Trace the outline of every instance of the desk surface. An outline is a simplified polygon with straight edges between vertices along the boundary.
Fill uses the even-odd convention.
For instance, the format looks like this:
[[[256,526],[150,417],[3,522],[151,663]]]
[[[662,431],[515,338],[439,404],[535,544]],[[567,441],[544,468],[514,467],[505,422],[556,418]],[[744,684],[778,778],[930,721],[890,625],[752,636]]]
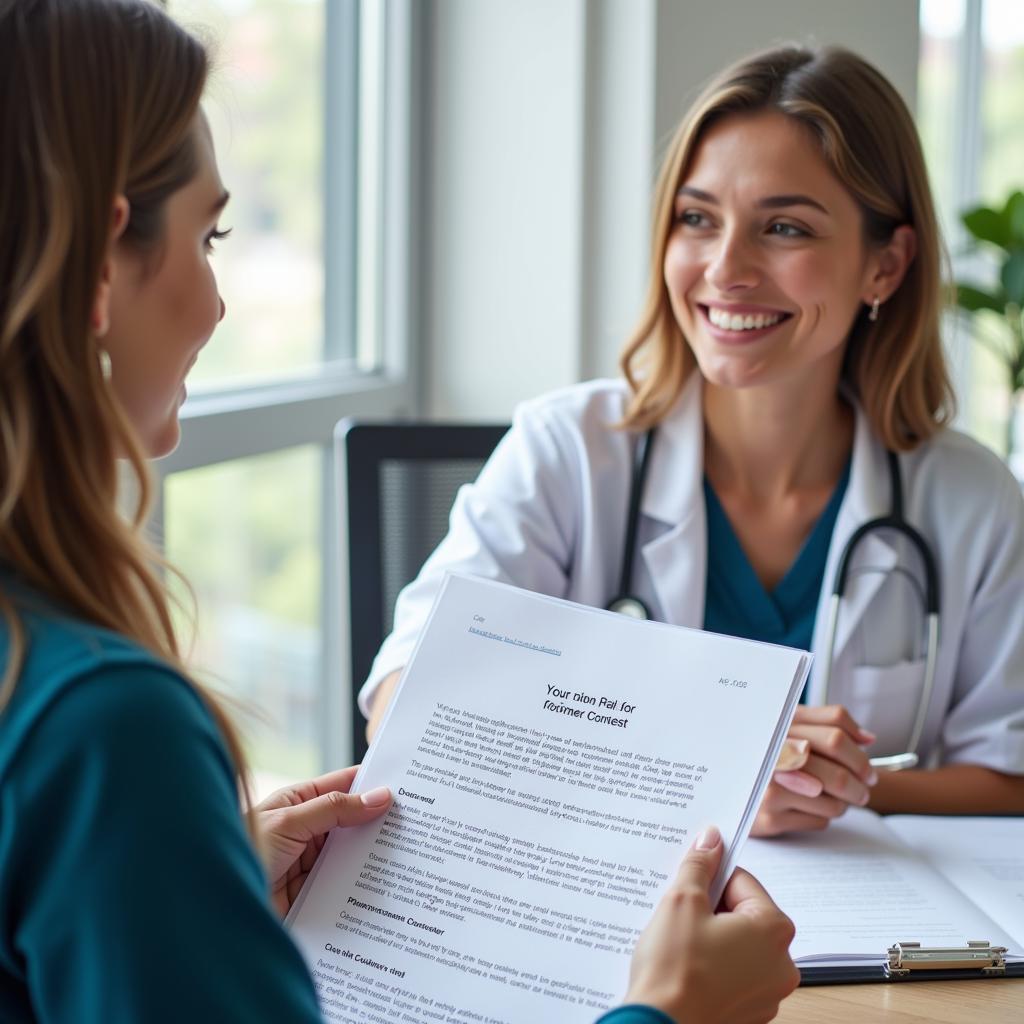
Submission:
[[[990,980],[870,984],[839,986],[818,986],[799,989],[782,1004],[777,1020],[781,1024],[856,1024],[872,1024],[877,1020],[889,1024],[963,1024],[966,1020],[978,1024],[1019,1024],[1024,1018],[1024,979],[992,979]]]

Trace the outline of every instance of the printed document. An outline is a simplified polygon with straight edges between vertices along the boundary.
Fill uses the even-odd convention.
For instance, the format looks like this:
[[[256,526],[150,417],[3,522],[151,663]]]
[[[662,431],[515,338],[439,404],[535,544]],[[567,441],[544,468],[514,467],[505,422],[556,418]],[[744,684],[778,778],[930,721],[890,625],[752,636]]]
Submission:
[[[307,957],[327,1021],[590,1022],[625,994],[632,947],[698,830],[714,822],[722,831],[727,853],[716,891],[721,891],[751,826],[807,675],[810,657],[799,651],[645,622],[469,577],[449,574],[355,785],[357,791],[389,785],[397,798],[385,818],[356,830],[334,830],[289,917],[293,936]]]
[[[1007,964],[1021,962],[1024,944],[1024,819],[896,816],[884,819],[866,809],[850,809],[824,831],[747,842],[740,862],[759,879],[797,928],[790,952],[805,978],[813,979],[816,970],[881,966],[890,945],[914,941],[930,947],[964,947],[969,940],[982,940],[1007,949]]]
[[[932,866],[1010,936],[1018,953],[1024,953],[1024,817],[941,817],[908,815],[886,817],[886,825],[924,856]]]

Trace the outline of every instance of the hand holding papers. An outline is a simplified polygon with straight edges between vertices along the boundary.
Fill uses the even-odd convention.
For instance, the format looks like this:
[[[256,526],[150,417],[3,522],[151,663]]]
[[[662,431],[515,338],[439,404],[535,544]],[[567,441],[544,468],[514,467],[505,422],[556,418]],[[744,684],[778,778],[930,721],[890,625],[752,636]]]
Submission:
[[[392,799],[390,792],[384,788],[355,795],[349,792],[357,772],[357,767],[348,767],[273,793],[253,809],[259,841],[258,846],[270,886],[271,901],[282,918],[287,914],[313,866],[330,830],[340,827],[352,827],[363,824],[384,813]]]
[[[356,781],[355,790],[391,785],[396,803],[380,823],[332,834],[290,917],[293,934],[311,965],[328,1021],[355,1020],[354,1006],[375,1008],[381,1019],[515,1021],[541,1019],[588,1022],[626,992],[630,953],[684,852],[703,825],[717,821],[724,838],[723,864],[708,900],[716,904],[766,787],[809,666],[802,653],[618,616],[487,582],[451,575],[446,581],[388,714]]]
[[[793,923],[777,909],[770,897],[753,877],[740,868],[731,878],[722,897],[724,912],[715,914],[705,895],[718,869],[722,853],[721,835],[712,827],[701,833],[679,871],[674,886],[662,900],[635,948],[626,1003],[655,1004],[674,1020],[734,1024],[738,1021],[762,1021],[775,1018],[780,1001],[798,985],[799,973],[785,950],[793,937]],[[703,969],[684,969],[697,955]]]

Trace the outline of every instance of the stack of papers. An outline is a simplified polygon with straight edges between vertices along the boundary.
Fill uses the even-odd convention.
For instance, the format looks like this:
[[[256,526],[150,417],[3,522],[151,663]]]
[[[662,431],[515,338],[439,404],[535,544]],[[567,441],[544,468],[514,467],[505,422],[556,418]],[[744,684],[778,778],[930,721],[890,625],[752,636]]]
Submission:
[[[712,822],[721,828],[727,850],[715,893],[720,892],[753,821],[809,669],[806,653],[621,616],[454,574],[447,578],[384,723],[355,782],[356,791],[388,784],[397,797],[386,817],[358,830],[335,830],[289,916],[292,933],[309,962],[327,1021],[520,1022],[534,1019],[587,1024],[624,995],[634,943],[698,831]]]
[[[1018,973],[1024,965],[1024,818],[893,816],[884,819],[868,810],[852,809],[822,832],[748,842],[740,863],[757,876],[796,925],[797,932],[790,951],[806,982],[880,979],[888,948],[896,943],[916,942],[929,947],[964,947],[972,939],[1006,947],[1007,974]]]

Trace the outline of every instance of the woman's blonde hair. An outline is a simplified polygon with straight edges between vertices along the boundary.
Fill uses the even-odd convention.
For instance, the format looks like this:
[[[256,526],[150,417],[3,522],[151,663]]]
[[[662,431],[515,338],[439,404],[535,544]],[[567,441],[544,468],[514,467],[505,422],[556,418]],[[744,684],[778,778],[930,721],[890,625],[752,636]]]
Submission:
[[[919,139],[908,109],[887,79],[861,57],[840,48],[813,50],[787,47],[749,57],[724,71],[709,84],[680,123],[663,164],[655,192],[649,287],[640,320],[621,354],[621,368],[633,391],[622,426],[641,431],[659,422],[673,406],[695,366],[695,358],[672,312],[662,271],[672,225],[675,195],[702,138],[712,124],[731,114],[777,110],[807,128],[836,178],[848,189],[862,211],[866,243],[885,244],[899,225],[912,225],[916,235],[916,255],[899,289],[889,298],[877,323],[869,321],[864,306],[850,329],[843,373],[844,385],[856,396],[880,441],[895,451],[909,450],[935,433],[953,415],[953,395],[939,333],[942,292],[943,250]]]
[[[89,323],[110,241],[115,197],[126,195],[131,213],[121,240],[150,265],[160,259],[166,200],[196,174],[195,121],[209,66],[205,48],[147,0],[0,0],[0,499],[0,560],[7,570],[72,615],[127,637],[185,674],[162,576],[162,561],[142,534],[153,493],[145,451],[101,371],[99,343]],[[9,702],[27,655],[27,639],[14,594],[0,591],[0,608],[10,641],[0,689],[0,710]],[[130,522],[119,513],[118,457],[123,456],[137,485],[138,503]],[[193,681],[219,724],[242,780],[244,762],[236,733],[218,703]]]

